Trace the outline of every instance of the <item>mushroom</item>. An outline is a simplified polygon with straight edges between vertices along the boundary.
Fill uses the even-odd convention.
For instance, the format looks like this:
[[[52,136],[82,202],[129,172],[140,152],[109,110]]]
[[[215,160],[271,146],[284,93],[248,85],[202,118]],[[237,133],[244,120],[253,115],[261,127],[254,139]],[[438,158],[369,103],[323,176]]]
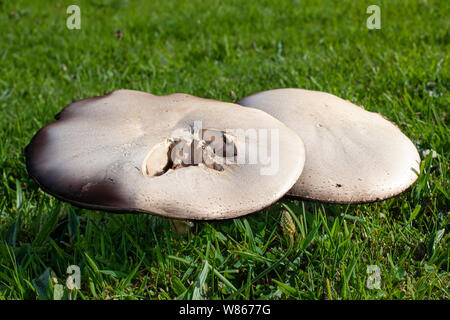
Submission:
[[[104,96],[85,99],[72,103],[56,116],[57,120],[41,129],[33,138],[25,151],[28,172],[43,190],[62,200],[84,208],[121,212],[143,212],[181,219],[223,219],[236,217],[257,211],[275,202],[289,190],[300,176],[304,163],[304,146],[299,136],[279,121],[262,111],[228,103],[181,94],[162,96],[131,90],[118,90]],[[263,139],[268,136],[277,139]]]
[[[420,166],[420,157],[413,143],[392,123],[379,114],[367,111],[361,107],[328,93],[298,89],[276,89],[253,94],[238,101],[238,104],[263,110],[281,121],[300,135],[305,144],[306,158],[304,169],[299,179],[288,194],[308,199],[337,203],[360,203],[376,201],[392,197],[404,191],[417,179]]]

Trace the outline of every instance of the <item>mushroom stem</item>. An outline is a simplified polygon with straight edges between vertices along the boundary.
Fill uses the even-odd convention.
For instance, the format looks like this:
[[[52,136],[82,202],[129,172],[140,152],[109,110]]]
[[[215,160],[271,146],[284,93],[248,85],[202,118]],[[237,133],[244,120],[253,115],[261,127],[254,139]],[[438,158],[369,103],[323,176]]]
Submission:
[[[194,226],[194,223],[188,220],[171,219],[171,225],[174,232],[181,236],[184,236],[187,232],[189,230]]]

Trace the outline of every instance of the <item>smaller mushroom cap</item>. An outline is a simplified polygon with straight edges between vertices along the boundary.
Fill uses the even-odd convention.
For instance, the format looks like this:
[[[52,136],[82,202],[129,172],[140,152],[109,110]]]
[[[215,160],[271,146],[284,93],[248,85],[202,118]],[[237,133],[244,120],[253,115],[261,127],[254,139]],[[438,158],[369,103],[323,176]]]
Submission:
[[[131,90],[117,90],[105,96],[80,100],[69,105],[57,116],[57,120],[41,129],[34,137],[26,149],[27,167],[29,173],[46,192],[81,207],[110,211],[129,212],[133,211],[151,213],[181,219],[227,219],[257,211],[275,202],[287,192],[297,180],[302,170],[305,158],[303,142],[293,131],[267,113],[233,104],[181,94],[162,96]],[[251,161],[251,154],[257,157]]]
[[[254,94],[239,100],[238,104],[263,110],[281,121],[300,135],[305,144],[306,158],[304,169],[299,179],[288,194],[309,199],[338,203],[358,203],[375,201],[392,197],[404,191],[417,179],[420,168],[420,157],[414,144],[392,123],[379,114],[367,111],[361,107],[328,93],[298,89],[275,89]]]

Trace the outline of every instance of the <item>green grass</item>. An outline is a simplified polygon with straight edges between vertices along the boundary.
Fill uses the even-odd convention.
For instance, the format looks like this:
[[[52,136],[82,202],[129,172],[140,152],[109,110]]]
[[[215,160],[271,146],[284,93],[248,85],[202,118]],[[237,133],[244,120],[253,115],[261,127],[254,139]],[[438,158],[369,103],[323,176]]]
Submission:
[[[375,1],[381,7],[381,30],[368,30],[366,9],[373,1],[175,1],[58,1],[0,1],[0,169],[0,299],[46,299],[61,295],[65,299],[173,299],[178,298],[233,299],[449,299],[449,135],[448,125],[449,101],[449,1]],[[73,100],[102,94],[120,88],[136,89],[161,95],[180,92],[232,102],[230,90],[239,98],[251,93],[281,87],[298,87],[329,92],[378,112],[395,122],[420,150],[434,149],[438,156],[423,159],[419,181],[397,198],[365,205],[330,205],[286,199],[261,212],[229,221],[195,223],[184,237],[173,233],[169,219],[140,214],[113,214],[78,209],[43,193],[27,174],[23,150],[37,130],[52,120],[54,115]],[[81,290],[56,293],[50,275],[64,285],[68,265],[79,265],[81,270]],[[81,30],[67,30],[66,25],[66,7],[73,2],[81,6]],[[368,265],[377,265],[381,272],[381,289],[370,289],[366,286]],[[288,209],[296,226],[296,234],[292,237],[283,234],[280,220],[283,209]],[[122,31],[123,38],[115,37],[117,29]]]

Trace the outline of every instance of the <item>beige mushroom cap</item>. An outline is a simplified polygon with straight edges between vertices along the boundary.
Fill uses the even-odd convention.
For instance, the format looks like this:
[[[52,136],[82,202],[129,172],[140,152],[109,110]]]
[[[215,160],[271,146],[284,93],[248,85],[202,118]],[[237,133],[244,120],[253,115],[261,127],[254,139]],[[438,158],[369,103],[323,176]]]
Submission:
[[[304,169],[298,181],[288,194],[309,199],[338,203],[358,203],[376,201],[392,197],[404,191],[417,179],[420,165],[420,157],[413,143],[399,130],[397,126],[384,118],[380,114],[366,111],[361,107],[328,93],[298,89],[277,89],[253,94],[238,101],[239,104],[263,110],[281,121],[300,135],[305,144],[306,158]]]
[[[259,110],[242,107],[234,104],[199,98],[185,94],[173,94],[166,96],[157,96],[147,93],[129,90],[118,90],[104,96],[80,100],[69,105],[56,117],[56,121],[42,128],[34,137],[26,149],[27,167],[29,173],[45,191],[60,199],[84,208],[124,212],[143,212],[184,219],[223,219],[236,217],[257,211],[277,201],[292,187],[299,177],[303,168],[305,155],[303,143],[297,134],[273,117]],[[208,160],[221,159],[202,141],[188,144],[195,140],[200,131],[192,131],[199,120],[203,129],[227,133],[229,129],[243,129],[240,135],[226,134],[236,149],[233,159],[253,149],[267,156],[266,161],[218,164],[202,162],[184,166],[179,160],[169,162],[166,148],[180,140],[195,151],[208,152]],[[252,132],[274,132],[279,134],[279,140],[262,139],[258,134],[255,140]],[[184,156],[182,148],[173,147],[173,154]]]

